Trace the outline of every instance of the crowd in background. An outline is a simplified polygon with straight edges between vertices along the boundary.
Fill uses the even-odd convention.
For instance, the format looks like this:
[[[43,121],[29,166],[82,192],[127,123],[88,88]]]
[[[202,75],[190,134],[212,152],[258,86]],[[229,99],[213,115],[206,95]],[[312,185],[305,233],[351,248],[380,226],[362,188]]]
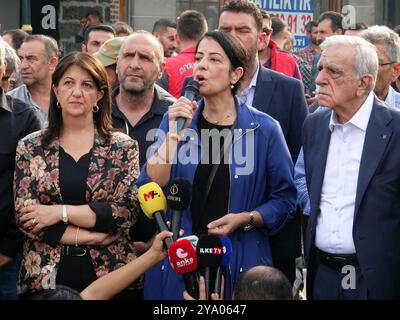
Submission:
[[[220,11],[218,30],[209,31],[206,18],[201,12],[186,10],[175,21],[159,19],[151,31],[134,30],[127,23],[105,24],[97,10],[89,11],[81,21],[76,40],[81,46],[81,52],[60,52],[56,40],[44,35],[31,35],[19,29],[3,31],[0,42],[0,299],[44,299],[50,291],[59,288],[58,298],[109,299],[184,299],[185,282],[172,268],[162,244],[168,234],[158,234],[156,226],[140,209],[137,189],[151,180],[165,188],[173,178],[186,178],[192,186],[192,202],[183,212],[182,227],[184,235],[229,237],[233,247],[230,264],[224,278],[225,299],[278,299],[305,298],[303,270],[307,269],[307,299],[400,299],[400,249],[400,172],[399,168],[400,118],[400,28],[391,29],[385,26],[368,26],[360,21],[345,30],[342,14],[328,10],[306,25],[308,46],[294,53],[295,40],[285,21],[268,13],[246,0],[231,0]],[[247,150],[250,138],[253,144],[252,171],[240,175],[243,164],[232,156],[236,149]],[[215,150],[212,137],[195,139],[189,133],[200,136],[203,130],[218,132],[221,144],[228,148]],[[185,95],[185,89],[193,79],[198,82],[200,97],[191,102]],[[197,151],[194,163],[187,163],[178,157],[187,147]],[[344,267],[354,268],[354,279],[343,289]],[[185,135],[175,131],[172,124],[181,120]],[[173,213],[169,207],[165,218],[171,221]],[[205,290],[202,277],[199,288]],[[148,132],[156,132],[150,140]]]

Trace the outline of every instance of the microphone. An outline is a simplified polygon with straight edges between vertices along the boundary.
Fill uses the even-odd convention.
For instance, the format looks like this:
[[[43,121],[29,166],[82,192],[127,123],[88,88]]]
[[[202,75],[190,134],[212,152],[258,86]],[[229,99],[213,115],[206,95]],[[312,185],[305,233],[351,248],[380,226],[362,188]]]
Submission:
[[[232,249],[233,251],[232,244],[230,238],[225,236],[221,236],[220,239],[222,246],[222,254],[220,266],[217,269],[215,283],[214,289],[213,293],[218,294],[219,297],[221,293],[221,278],[223,273],[225,275],[226,266],[227,268],[229,265],[232,254]]]
[[[196,80],[192,79],[194,80],[189,81],[185,88],[184,95],[184,97],[191,101],[195,101],[198,99],[199,93],[199,84]],[[181,132],[183,128],[186,118],[180,117],[176,119],[177,123],[177,133]]]
[[[182,178],[177,178],[172,180],[168,188],[167,201],[168,207],[172,209],[172,213],[171,230],[173,233],[173,241],[177,241],[181,227],[181,223],[183,211],[189,207],[191,200],[191,190],[192,186],[186,179]]]
[[[145,215],[150,219],[154,219],[159,231],[169,231],[169,230],[163,218],[163,214],[165,214],[167,206],[166,199],[162,190],[160,186],[154,182],[150,182],[138,188],[138,197],[141,208]],[[171,237],[167,237],[165,240],[165,244],[168,248],[173,241]]]
[[[221,241],[219,237],[211,235],[207,235],[200,238],[198,242],[197,247],[198,264],[200,269],[204,269],[205,286],[206,296],[207,301],[210,299],[211,291],[214,291],[211,285],[215,276],[216,270],[220,265],[223,250]]]
[[[199,240],[197,236],[195,235],[191,235],[189,236],[188,236],[177,239],[178,242],[185,239],[190,241],[193,247],[194,248],[196,249],[198,241]]]
[[[186,290],[193,298],[198,299],[199,297],[199,287],[197,269],[197,260],[196,251],[192,244],[189,240],[185,239],[181,239],[181,240],[171,243],[168,253],[171,266],[176,273],[183,276],[184,281]]]

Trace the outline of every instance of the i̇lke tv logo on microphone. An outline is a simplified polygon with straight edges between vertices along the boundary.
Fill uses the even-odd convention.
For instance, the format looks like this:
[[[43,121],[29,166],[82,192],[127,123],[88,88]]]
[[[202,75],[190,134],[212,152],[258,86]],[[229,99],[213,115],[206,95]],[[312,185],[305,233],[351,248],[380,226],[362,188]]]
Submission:
[[[218,256],[222,254],[223,249],[220,247],[215,247],[211,248],[199,248],[199,252],[203,254],[211,254],[216,255]]]
[[[195,262],[192,256],[188,258],[189,253],[183,250],[185,249],[182,248],[177,248],[176,251],[176,255],[180,260],[177,261],[176,264],[177,267],[180,268],[186,267],[195,263]]]

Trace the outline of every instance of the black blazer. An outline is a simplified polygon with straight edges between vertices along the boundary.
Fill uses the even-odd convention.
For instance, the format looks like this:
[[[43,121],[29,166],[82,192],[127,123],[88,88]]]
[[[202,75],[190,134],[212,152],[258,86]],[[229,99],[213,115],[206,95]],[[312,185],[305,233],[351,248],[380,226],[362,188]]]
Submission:
[[[390,108],[381,102],[375,99],[370,119],[368,125],[361,159],[355,204],[353,236],[357,257],[369,291],[369,296],[373,299],[400,299],[400,112]],[[315,263],[315,237],[317,221],[320,210],[320,199],[331,133],[328,127],[330,119],[330,109],[311,114],[304,123],[303,139],[306,177],[311,206],[310,217],[308,223],[305,247],[308,265],[307,280],[307,293],[312,297],[313,278]]]

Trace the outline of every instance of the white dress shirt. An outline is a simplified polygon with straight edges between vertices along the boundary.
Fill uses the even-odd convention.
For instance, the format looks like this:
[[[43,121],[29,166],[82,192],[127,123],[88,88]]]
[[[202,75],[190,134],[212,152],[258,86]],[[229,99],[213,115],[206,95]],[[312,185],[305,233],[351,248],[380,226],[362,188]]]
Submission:
[[[329,127],[331,135],[323,184],[321,193],[320,206],[321,211],[317,223],[315,245],[321,250],[329,253],[344,254],[351,254],[356,252],[352,235],[356,194],[360,164],[365,138],[366,131],[373,105],[375,93],[371,92],[367,99],[355,115],[346,123],[342,125],[338,122],[336,114],[332,111]]]
[[[400,93],[396,92],[391,86],[389,86],[389,90],[385,102],[386,103],[391,107],[399,109],[400,107]]]
[[[249,106],[253,105],[254,96],[256,87],[257,79],[260,67],[260,65],[258,65],[255,73],[248,87],[237,93],[237,97],[240,104],[245,104]]]

